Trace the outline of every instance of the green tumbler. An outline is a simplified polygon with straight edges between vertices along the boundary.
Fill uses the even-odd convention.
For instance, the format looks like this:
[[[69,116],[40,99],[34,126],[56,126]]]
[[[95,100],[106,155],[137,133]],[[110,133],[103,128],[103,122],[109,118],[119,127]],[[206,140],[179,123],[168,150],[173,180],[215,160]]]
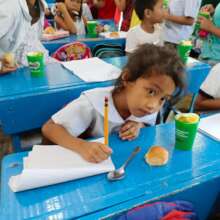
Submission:
[[[192,48],[192,45],[191,41],[183,41],[177,46],[177,50],[180,57],[183,63],[186,64],[189,56],[189,54]]]
[[[175,116],[175,147],[176,149],[185,150],[191,150],[195,139],[198,127],[199,121],[200,120],[199,115],[198,115],[194,113],[180,113]]]
[[[41,52],[30,52],[27,54],[27,58],[31,74],[31,76],[36,77],[43,76],[44,74],[44,54]]]
[[[87,21],[86,28],[87,26],[87,32],[89,37],[94,38],[98,36],[97,29],[97,21]]]

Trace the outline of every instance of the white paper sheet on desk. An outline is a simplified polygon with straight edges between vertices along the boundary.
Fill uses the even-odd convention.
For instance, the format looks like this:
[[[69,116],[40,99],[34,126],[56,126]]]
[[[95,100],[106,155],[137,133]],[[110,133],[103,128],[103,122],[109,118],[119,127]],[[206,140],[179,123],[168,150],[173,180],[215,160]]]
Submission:
[[[96,57],[92,58],[80,60],[77,60],[65,62],[62,63],[64,67],[68,69],[74,73],[76,75],[83,80],[87,82],[94,82],[105,81],[114,79],[118,78],[121,72],[122,71],[118,68]]]
[[[219,113],[201,119],[199,125],[199,130],[203,133],[209,136],[218,141],[220,141],[220,113]]]
[[[109,159],[97,164],[88,162],[84,160],[81,156],[74,152],[57,145],[35,145],[30,153],[23,160],[23,168],[22,173],[16,176],[12,176],[9,181],[9,186],[13,192],[17,192],[40,187],[64,182],[81,178],[99,174],[107,172],[114,170],[114,166],[110,157]],[[103,138],[95,140],[95,141],[103,143]]]

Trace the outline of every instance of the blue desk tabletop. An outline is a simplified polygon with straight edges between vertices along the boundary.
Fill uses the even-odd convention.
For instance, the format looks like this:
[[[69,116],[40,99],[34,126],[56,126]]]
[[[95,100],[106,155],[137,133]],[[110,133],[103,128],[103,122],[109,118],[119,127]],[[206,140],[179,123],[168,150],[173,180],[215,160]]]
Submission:
[[[100,36],[96,38],[91,38],[87,35],[69,35],[71,36],[55,40],[46,41],[42,41],[42,42],[45,47],[49,52],[51,54],[57,50],[60,47],[64,45],[75,41],[79,41],[84,43],[89,47],[92,49],[97,45],[100,44],[117,44],[122,46],[122,48],[125,48],[125,38],[118,38],[110,39]],[[97,22],[102,25],[106,25],[106,23],[109,27],[109,31],[115,31],[116,29],[115,25],[113,20],[109,19],[98,19]]]
[[[126,159],[135,146],[141,146],[142,150],[132,162],[127,169],[127,173],[126,178],[120,181],[112,182],[107,181],[105,174],[41,188],[18,193],[11,192],[8,186],[8,181],[10,176],[20,173],[22,169],[22,159],[28,153],[21,153],[9,155],[5,157],[2,163],[1,194],[1,208],[4,219],[10,220],[31,218],[48,219],[95,219],[125,210],[140,204],[181,192],[218,178],[218,186],[219,186],[220,168],[220,143],[205,136],[199,133],[197,135],[193,150],[191,151],[181,151],[173,149],[174,145],[174,124],[166,124],[142,129],[140,136],[136,140],[129,142],[119,140],[117,135],[110,136],[110,145],[113,149],[112,158],[117,168]],[[170,153],[170,158],[168,164],[162,167],[150,167],[144,161],[144,155],[151,145],[160,145],[166,147]],[[190,198],[194,205],[202,209],[198,212],[201,216],[206,208],[210,208],[212,202],[208,200],[205,207],[204,202],[201,196],[207,196],[206,199],[209,199],[211,192],[214,187],[210,186],[209,190],[205,191],[199,193],[199,197]],[[215,186],[218,192],[220,187]]]

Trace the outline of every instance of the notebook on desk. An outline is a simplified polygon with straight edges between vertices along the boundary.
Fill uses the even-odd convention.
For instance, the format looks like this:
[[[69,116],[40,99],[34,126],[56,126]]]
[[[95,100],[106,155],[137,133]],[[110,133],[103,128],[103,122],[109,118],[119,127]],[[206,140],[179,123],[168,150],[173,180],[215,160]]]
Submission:
[[[99,163],[91,163],[85,160],[78,154],[72,151],[57,145],[35,145],[32,150],[29,152],[28,156],[23,159],[23,170],[19,175],[13,176],[9,179],[9,186],[13,192],[17,192],[40,187],[64,182],[77,179],[95,175],[107,172],[114,170],[114,165],[110,157],[106,160]],[[92,141],[103,142],[103,138],[98,139]]]
[[[220,141],[220,113],[219,113],[201,119],[199,125],[199,131],[205,134],[218,141]]]

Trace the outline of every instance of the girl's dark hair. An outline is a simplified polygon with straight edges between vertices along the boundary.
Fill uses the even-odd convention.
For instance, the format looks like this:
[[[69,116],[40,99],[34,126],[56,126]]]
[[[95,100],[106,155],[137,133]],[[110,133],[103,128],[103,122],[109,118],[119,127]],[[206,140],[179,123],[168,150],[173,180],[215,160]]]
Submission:
[[[159,0],[136,0],[134,6],[135,11],[137,15],[140,20],[143,20],[144,16],[144,12],[146,8],[147,9],[153,10],[153,9],[155,5],[158,1]]]
[[[82,18],[80,17],[82,17],[82,13],[83,7],[82,9],[83,0],[81,0],[81,3],[80,10],[78,15],[73,15],[76,17]],[[65,0],[56,0],[56,3],[62,2],[65,3]]]
[[[135,82],[139,77],[146,78],[156,74],[159,75],[166,75],[172,78],[174,82],[176,87],[176,91],[174,93],[171,103],[172,104],[176,103],[183,92],[185,87],[185,67],[178,55],[176,51],[166,46],[158,46],[151,44],[143,44],[137,49],[129,55],[127,64],[123,69],[121,74],[119,78],[117,79],[113,93],[117,93],[124,89],[124,85],[123,81],[125,81],[124,76],[126,73],[126,81]]]

